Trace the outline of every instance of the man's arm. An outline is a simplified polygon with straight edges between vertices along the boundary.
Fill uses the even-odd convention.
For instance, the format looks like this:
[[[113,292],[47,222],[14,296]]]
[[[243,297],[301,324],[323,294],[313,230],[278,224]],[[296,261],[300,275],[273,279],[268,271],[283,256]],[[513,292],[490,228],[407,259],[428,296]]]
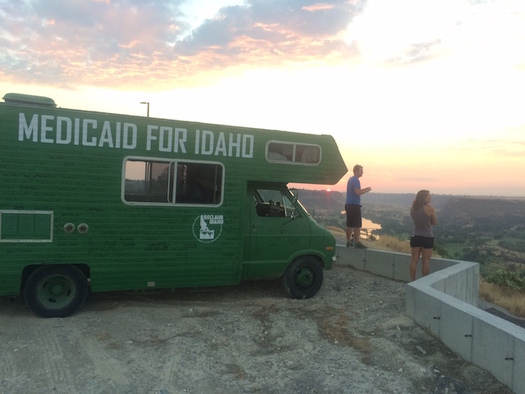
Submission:
[[[368,188],[359,189],[361,188],[355,188],[354,190],[356,195],[360,196],[366,193],[371,191],[372,190],[371,187],[366,187]]]

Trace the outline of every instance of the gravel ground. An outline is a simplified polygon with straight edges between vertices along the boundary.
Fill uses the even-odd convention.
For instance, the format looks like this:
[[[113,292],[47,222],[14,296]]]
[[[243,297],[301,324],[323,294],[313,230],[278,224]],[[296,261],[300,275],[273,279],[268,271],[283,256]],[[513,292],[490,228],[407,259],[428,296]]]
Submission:
[[[83,309],[70,318],[42,319],[32,314],[20,300],[0,299],[0,393],[269,393],[512,393],[490,374],[455,355],[430,334],[405,316],[405,284],[378,277],[339,264],[325,274],[323,289],[312,299],[299,301],[286,298],[278,282],[251,282],[238,286],[203,289],[186,289],[153,293],[135,292],[116,292],[90,295]]]

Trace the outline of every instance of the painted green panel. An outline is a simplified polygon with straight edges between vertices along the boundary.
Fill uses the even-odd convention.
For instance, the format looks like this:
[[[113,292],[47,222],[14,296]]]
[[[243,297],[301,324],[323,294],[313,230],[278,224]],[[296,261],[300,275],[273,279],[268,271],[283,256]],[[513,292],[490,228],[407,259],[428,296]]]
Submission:
[[[2,219],[1,224],[1,239],[11,238],[18,233],[18,215],[10,214],[2,214],[1,219]]]

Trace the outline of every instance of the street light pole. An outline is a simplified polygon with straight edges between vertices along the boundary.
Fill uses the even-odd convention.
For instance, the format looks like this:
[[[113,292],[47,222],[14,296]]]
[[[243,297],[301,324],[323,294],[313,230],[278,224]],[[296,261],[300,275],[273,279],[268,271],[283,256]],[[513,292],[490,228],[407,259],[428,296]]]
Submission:
[[[140,104],[146,104],[147,106],[147,117],[149,117],[150,109],[150,103],[148,102],[140,102]]]

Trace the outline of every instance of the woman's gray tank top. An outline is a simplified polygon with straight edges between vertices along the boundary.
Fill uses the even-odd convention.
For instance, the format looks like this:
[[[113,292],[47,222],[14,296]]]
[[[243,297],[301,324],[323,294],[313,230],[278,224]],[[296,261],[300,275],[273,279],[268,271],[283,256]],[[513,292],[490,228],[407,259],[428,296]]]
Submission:
[[[413,235],[428,237],[433,237],[433,234],[431,222],[431,216],[425,213],[423,206],[422,208],[414,212],[411,212],[411,216],[414,223]]]

